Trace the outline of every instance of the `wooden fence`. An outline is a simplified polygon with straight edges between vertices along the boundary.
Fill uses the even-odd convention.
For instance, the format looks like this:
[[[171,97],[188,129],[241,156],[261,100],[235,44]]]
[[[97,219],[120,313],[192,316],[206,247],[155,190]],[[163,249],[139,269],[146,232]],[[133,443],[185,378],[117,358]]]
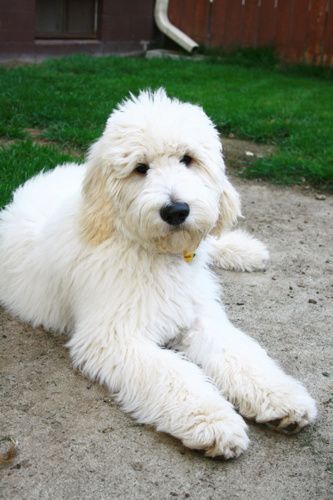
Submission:
[[[169,15],[171,21],[200,44],[209,47],[222,47],[228,51],[240,47],[263,47],[270,46],[275,47],[280,57],[290,62],[303,62],[333,66],[333,0],[186,0],[170,0]]]

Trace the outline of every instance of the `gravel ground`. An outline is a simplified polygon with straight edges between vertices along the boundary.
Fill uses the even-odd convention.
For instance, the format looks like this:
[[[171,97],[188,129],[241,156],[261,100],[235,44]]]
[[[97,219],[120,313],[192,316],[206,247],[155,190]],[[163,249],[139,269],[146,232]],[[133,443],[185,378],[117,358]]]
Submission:
[[[115,499],[155,499],[175,497],[197,499],[332,499],[332,447],[329,439],[332,434],[332,352],[333,244],[332,237],[333,197],[328,195],[323,199],[316,199],[315,193],[276,188],[263,184],[235,181],[242,195],[245,219],[241,225],[267,243],[271,252],[271,265],[265,273],[220,273],[226,306],[233,321],[260,341],[288,372],[303,381],[318,402],[320,414],[317,424],[295,436],[284,436],[250,423],[251,446],[241,458],[228,462],[204,458],[201,454],[185,449],[177,440],[135,423],[120,411],[103,388],[91,383],[71,367],[64,339],[24,325],[0,310],[1,401],[0,436],[10,435],[18,440],[18,454],[12,462],[1,467],[0,497],[11,499]]]

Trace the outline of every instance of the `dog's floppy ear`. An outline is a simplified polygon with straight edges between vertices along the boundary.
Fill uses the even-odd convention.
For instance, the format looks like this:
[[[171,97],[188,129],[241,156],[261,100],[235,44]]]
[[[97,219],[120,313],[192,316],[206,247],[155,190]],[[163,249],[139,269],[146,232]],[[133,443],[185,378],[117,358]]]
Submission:
[[[220,236],[223,230],[231,228],[233,225],[241,215],[241,207],[240,198],[238,193],[226,177],[225,178],[223,184],[223,189],[220,197],[219,216],[217,221],[214,227],[210,233],[215,236]]]
[[[81,226],[81,230],[84,237],[88,242],[94,245],[98,245],[110,237],[113,231],[112,216],[112,204],[111,199],[106,190],[107,176],[104,169],[96,162],[91,162],[91,164],[88,163],[88,169],[84,180],[82,189],[83,203],[80,222]]]

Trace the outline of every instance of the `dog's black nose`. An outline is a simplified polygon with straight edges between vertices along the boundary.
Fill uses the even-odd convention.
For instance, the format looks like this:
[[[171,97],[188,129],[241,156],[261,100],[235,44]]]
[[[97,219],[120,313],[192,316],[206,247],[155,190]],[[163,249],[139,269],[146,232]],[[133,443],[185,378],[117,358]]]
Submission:
[[[174,202],[170,204],[163,207],[160,211],[161,218],[166,222],[171,225],[175,226],[180,224],[184,222],[189,214],[190,210],[188,203]]]

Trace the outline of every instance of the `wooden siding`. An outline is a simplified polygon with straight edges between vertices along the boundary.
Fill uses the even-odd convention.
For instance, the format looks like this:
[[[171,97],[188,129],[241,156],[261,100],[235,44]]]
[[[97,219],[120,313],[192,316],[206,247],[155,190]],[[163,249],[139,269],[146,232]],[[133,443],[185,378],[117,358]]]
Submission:
[[[333,65],[333,0],[212,0],[170,0],[169,13],[170,21],[202,45],[210,47],[221,47],[230,50],[240,47],[260,47],[271,46],[275,47],[282,58],[291,62],[305,62],[315,64]]]

